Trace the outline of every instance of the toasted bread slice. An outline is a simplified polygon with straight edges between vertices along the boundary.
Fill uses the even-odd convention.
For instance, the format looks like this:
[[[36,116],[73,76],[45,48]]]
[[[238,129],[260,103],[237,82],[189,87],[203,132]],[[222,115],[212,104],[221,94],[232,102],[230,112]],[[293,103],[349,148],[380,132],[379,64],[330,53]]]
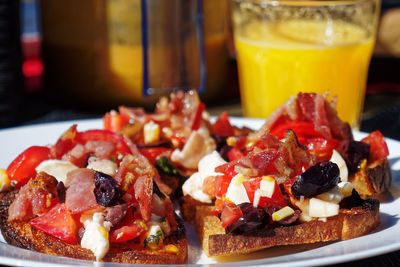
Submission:
[[[0,193],[0,227],[5,240],[12,245],[27,249],[32,250],[51,255],[62,256],[95,261],[96,259],[94,255],[91,251],[81,247],[80,245],[73,245],[63,242],[56,238],[36,229],[26,222],[17,221],[7,222],[9,206],[14,199],[17,192]],[[138,264],[178,264],[185,263],[187,256],[187,242],[182,221],[180,221],[178,230],[174,232],[164,240],[164,246],[160,250],[153,250],[139,246],[134,241],[130,241],[111,245],[109,251],[103,259],[103,261]],[[174,245],[178,250],[172,251],[168,250],[165,246],[169,244]]]
[[[255,251],[274,246],[304,244],[310,243],[332,241],[340,239],[345,240],[350,239],[364,235],[370,232],[380,224],[379,209],[379,201],[370,199],[364,200],[361,204],[349,209],[341,209],[339,215],[327,218],[326,222],[318,220],[307,222],[289,226],[284,226],[260,230],[255,232],[241,235],[235,234],[226,234],[219,220],[211,212],[213,207],[207,206],[196,206],[196,213],[195,228],[205,253],[210,256],[224,256],[238,254],[246,254]]]
[[[387,190],[390,185],[391,181],[391,173],[389,161],[385,158],[373,162],[369,164],[363,169],[359,171],[352,176],[349,177],[349,181],[354,185],[354,187],[359,194],[364,199],[378,195],[382,193]]]

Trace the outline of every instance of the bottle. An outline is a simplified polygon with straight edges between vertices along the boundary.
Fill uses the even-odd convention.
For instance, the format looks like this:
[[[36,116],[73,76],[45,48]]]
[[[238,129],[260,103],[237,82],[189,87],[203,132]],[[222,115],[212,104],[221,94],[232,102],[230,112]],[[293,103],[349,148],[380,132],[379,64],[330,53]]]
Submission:
[[[22,67],[22,54],[20,38],[20,31],[19,0],[0,0],[0,128],[11,126],[17,123],[19,115],[17,111],[19,102],[23,92]]]

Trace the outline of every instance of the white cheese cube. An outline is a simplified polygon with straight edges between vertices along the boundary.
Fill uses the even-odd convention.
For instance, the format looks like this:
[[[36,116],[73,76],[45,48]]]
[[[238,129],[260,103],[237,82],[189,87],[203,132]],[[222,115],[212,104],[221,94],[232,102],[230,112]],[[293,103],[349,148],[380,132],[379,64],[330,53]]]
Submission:
[[[275,188],[275,179],[270,176],[263,176],[261,181],[260,182],[260,190],[261,196],[271,198],[274,192]]]
[[[250,202],[246,191],[244,185],[243,187],[244,176],[240,174],[239,174],[232,178],[232,179],[228,187],[226,194],[226,198],[227,198],[237,205],[242,204],[240,203]]]
[[[329,202],[325,201],[315,198],[311,198],[309,202],[309,216],[314,217],[329,217],[337,215],[339,212],[339,204]]]
[[[109,231],[112,224],[104,220],[104,213],[94,213],[92,219],[85,220],[84,225],[85,231],[81,240],[81,246],[92,251],[95,256],[97,261],[101,260],[105,256],[109,249]]]

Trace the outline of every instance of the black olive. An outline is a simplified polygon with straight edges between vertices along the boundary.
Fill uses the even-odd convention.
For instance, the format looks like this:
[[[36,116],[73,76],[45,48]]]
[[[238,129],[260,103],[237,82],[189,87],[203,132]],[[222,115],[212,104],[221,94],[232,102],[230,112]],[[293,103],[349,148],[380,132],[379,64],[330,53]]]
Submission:
[[[228,161],[228,153],[232,148],[232,146],[227,145],[226,141],[227,137],[222,135],[214,134],[212,136],[216,144],[216,151],[220,154],[223,159]]]
[[[305,172],[298,176],[295,182],[292,186],[292,193],[296,198],[300,198],[302,196],[309,198],[325,192],[329,190],[333,187],[338,184],[340,177],[340,171],[336,163],[330,162],[320,162],[306,170]]]
[[[259,229],[264,228],[268,221],[269,216],[263,208],[259,207],[255,207],[250,203],[243,203],[238,205],[244,215],[235,222],[227,227],[226,230],[227,233],[232,233],[241,234],[251,232]]]
[[[348,166],[350,174],[351,173],[355,173],[360,170],[360,165],[364,159],[368,159],[369,155],[370,147],[370,145],[359,141],[351,141],[348,145],[347,150],[345,154],[346,165]]]
[[[101,172],[95,172],[94,179],[95,186],[94,193],[98,204],[108,207],[120,204],[120,197],[122,196],[123,192],[118,186],[115,180],[111,176]]]
[[[56,188],[57,192],[57,195],[60,202],[60,203],[64,203],[65,202],[66,194],[66,189],[64,184],[61,180],[60,183],[59,181]]]

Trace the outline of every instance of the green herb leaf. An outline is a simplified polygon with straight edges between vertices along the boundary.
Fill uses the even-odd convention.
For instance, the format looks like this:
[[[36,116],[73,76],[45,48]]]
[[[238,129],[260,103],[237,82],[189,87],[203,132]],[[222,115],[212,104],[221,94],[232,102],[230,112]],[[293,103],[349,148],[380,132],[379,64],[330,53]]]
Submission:
[[[179,179],[180,184],[183,184],[186,180],[188,178],[181,174],[174,164],[170,161],[169,161],[167,157],[163,156],[158,158],[155,165],[156,165],[157,170],[162,174],[166,175],[173,176]]]

